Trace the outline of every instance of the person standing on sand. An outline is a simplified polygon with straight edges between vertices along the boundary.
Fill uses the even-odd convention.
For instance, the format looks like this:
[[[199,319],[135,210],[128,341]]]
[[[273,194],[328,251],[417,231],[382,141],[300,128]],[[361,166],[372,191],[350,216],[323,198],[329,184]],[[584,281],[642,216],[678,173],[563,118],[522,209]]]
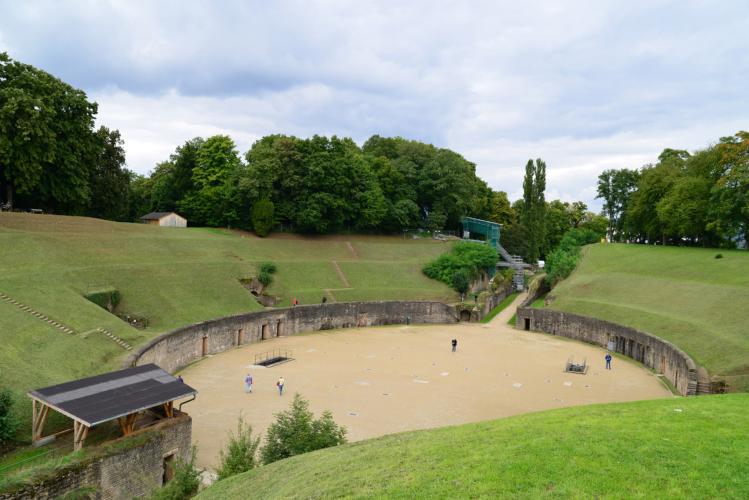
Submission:
[[[606,369],[611,370],[611,363],[612,357],[610,353],[607,353],[605,357],[606,367]]]
[[[452,339],[451,343],[452,347],[452,352],[456,352],[457,347],[457,343],[458,343],[457,339]]]
[[[285,382],[285,381],[282,375],[278,380],[276,385],[277,385],[279,392],[279,396],[282,396]]]
[[[253,392],[252,388],[253,384],[253,379],[252,374],[248,373],[245,378],[245,392],[247,393],[251,393]]]

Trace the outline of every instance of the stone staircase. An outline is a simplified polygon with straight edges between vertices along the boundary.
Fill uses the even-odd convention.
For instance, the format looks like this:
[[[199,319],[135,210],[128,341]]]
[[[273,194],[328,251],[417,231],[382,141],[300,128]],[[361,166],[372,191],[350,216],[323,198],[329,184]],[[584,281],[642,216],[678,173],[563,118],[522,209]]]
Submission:
[[[75,330],[71,327],[50,318],[44,314],[16,300],[1,292],[0,293],[0,299],[35,317],[40,320],[45,322],[54,327],[68,334],[75,334]]]
[[[74,336],[77,332],[71,327],[51,318],[44,314],[16,300],[4,293],[0,292],[0,299],[16,307],[22,311],[38,319],[47,323],[51,326],[58,329],[63,332]],[[122,339],[111,332],[103,328],[96,328],[96,331],[102,333],[108,338],[116,343],[125,350],[131,350],[132,346]]]

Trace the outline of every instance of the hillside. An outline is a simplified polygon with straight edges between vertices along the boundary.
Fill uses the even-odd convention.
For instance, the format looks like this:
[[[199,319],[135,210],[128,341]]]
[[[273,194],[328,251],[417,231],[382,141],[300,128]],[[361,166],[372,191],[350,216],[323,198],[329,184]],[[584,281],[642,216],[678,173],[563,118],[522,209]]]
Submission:
[[[535,498],[553,496],[568,498],[746,498],[749,494],[749,435],[744,431],[749,425],[749,394],[736,394],[591,406],[555,410],[469,425],[393,435],[293,457],[217,483],[203,492],[199,499],[247,498],[247,492],[258,498],[337,498],[341,497],[392,498]]]
[[[550,294],[554,298],[549,308],[596,317],[650,332],[674,343],[683,349],[714,376],[724,379],[733,390],[749,391],[749,307],[749,252],[707,249],[615,244],[586,246],[583,258],[574,273],[555,288]],[[715,259],[718,252],[724,257]]]
[[[0,212],[0,295],[0,325],[4,341],[0,356],[0,374],[2,385],[19,391],[115,368],[129,351],[97,328],[102,328],[134,347],[155,335],[189,323],[263,308],[238,281],[254,275],[258,264],[270,260],[279,267],[268,293],[279,297],[279,306],[288,305],[294,296],[302,303],[319,303],[325,294],[332,301],[407,299],[455,300],[451,289],[424,276],[420,270],[423,264],[448,248],[448,244],[427,239],[407,240],[400,237],[349,236],[308,238],[281,234],[263,240],[247,233],[205,228],[174,229],[85,218]],[[83,297],[84,293],[112,286],[123,296],[117,312],[133,314],[147,318],[150,326],[140,331]]]

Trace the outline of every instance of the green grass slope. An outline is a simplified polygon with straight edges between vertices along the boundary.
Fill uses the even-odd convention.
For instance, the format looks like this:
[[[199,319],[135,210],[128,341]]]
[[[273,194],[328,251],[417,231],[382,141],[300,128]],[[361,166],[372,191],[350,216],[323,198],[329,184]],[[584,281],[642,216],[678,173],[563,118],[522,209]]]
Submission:
[[[393,435],[293,457],[217,483],[198,495],[200,499],[283,498],[719,498],[749,498],[749,394],[724,395],[569,408],[468,425]]]
[[[160,333],[194,322],[263,308],[237,280],[255,275],[257,263],[273,260],[279,269],[268,292],[280,297],[279,306],[288,305],[294,296],[302,303],[319,303],[324,294],[337,301],[403,299],[456,300],[451,289],[425,277],[420,270],[423,264],[449,248],[447,244],[431,240],[407,240],[397,237],[350,236],[309,238],[282,234],[263,239],[247,233],[216,229],[197,228],[179,229],[112,222],[88,218],[8,213],[0,213],[0,291],[50,318],[73,328],[77,334],[68,334],[0,299],[0,330],[4,344],[0,352],[0,384],[21,393],[31,388],[114,369],[128,353],[95,329],[105,328],[135,347]],[[82,297],[86,292],[112,286],[122,293],[121,311],[148,317],[150,324],[146,330],[138,330]]]
[[[749,276],[749,252],[706,249],[614,244],[586,246],[583,258],[574,273],[551,292],[554,299],[550,306],[554,309],[596,317],[651,332],[678,345],[711,373],[725,379],[734,390],[749,390]],[[724,258],[714,259],[719,251]]]

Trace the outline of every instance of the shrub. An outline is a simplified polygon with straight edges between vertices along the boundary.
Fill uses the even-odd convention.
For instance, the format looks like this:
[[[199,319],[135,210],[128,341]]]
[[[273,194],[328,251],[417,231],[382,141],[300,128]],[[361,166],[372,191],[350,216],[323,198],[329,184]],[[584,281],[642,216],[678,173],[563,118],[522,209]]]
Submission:
[[[263,199],[256,202],[252,208],[251,215],[252,225],[256,234],[261,237],[267,236],[270,232],[273,226],[274,214],[274,206],[273,202],[267,199]]]
[[[118,290],[111,288],[108,288],[90,292],[84,295],[85,298],[110,312],[114,310],[121,301],[121,296]]]
[[[495,267],[498,259],[497,252],[487,244],[468,242],[457,242],[451,252],[440,255],[437,259],[427,264],[422,270],[424,274],[433,279],[439,280],[455,288],[453,280],[457,272],[462,271],[469,281],[478,276],[481,270]]]
[[[260,272],[265,272],[269,274],[273,274],[277,272],[277,267],[275,263],[271,262],[265,262],[260,265]]]
[[[266,437],[266,443],[261,450],[261,455],[264,465],[292,456],[345,443],[346,428],[336,424],[329,411],[324,411],[320,418],[315,420],[307,401],[298,394],[296,394],[289,410],[276,414],[276,421],[269,426]]]
[[[256,455],[259,445],[260,437],[253,439],[251,426],[244,423],[243,416],[239,416],[236,435],[229,432],[229,441],[225,450],[220,451],[220,465],[217,471],[219,481],[233,475],[248,471],[257,465]]]
[[[12,413],[13,399],[12,393],[9,390],[5,389],[0,391],[0,444],[3,444],[13,439],[19,424],[14,414]]]
[[[462,294],[464,294],[468,291],[470,284],[470,279],[466,271],[461,269],[454,273],[451,279],[451,286],[457,291]]]
[[[714,258],[717,259],[722,259],[723,257],[724,256],[720,253],[716,254]]]
[[[186,462],[179,459],[178,458],[174,467],[174,475],[171,481],[162,488],[158,490],[151,496],[152,500],[182,500],[191,498],[196,494],[200,485],[200,473],[195,467],[195,462],[196,448],[192,446],[190,460]]]
[[[258,279],[263,286],[266,287],[272,282],[272,275],[266,272],[262,271],[258,274]]]
[[[583,245],[599,242],[601,236],[593,230],[576,228],[566,232],[556,249],[548,255],[546,257],[545,267],[546,271],[546,282],[552,286],[569,276],[575,268],[580,258],[580,250]]]

